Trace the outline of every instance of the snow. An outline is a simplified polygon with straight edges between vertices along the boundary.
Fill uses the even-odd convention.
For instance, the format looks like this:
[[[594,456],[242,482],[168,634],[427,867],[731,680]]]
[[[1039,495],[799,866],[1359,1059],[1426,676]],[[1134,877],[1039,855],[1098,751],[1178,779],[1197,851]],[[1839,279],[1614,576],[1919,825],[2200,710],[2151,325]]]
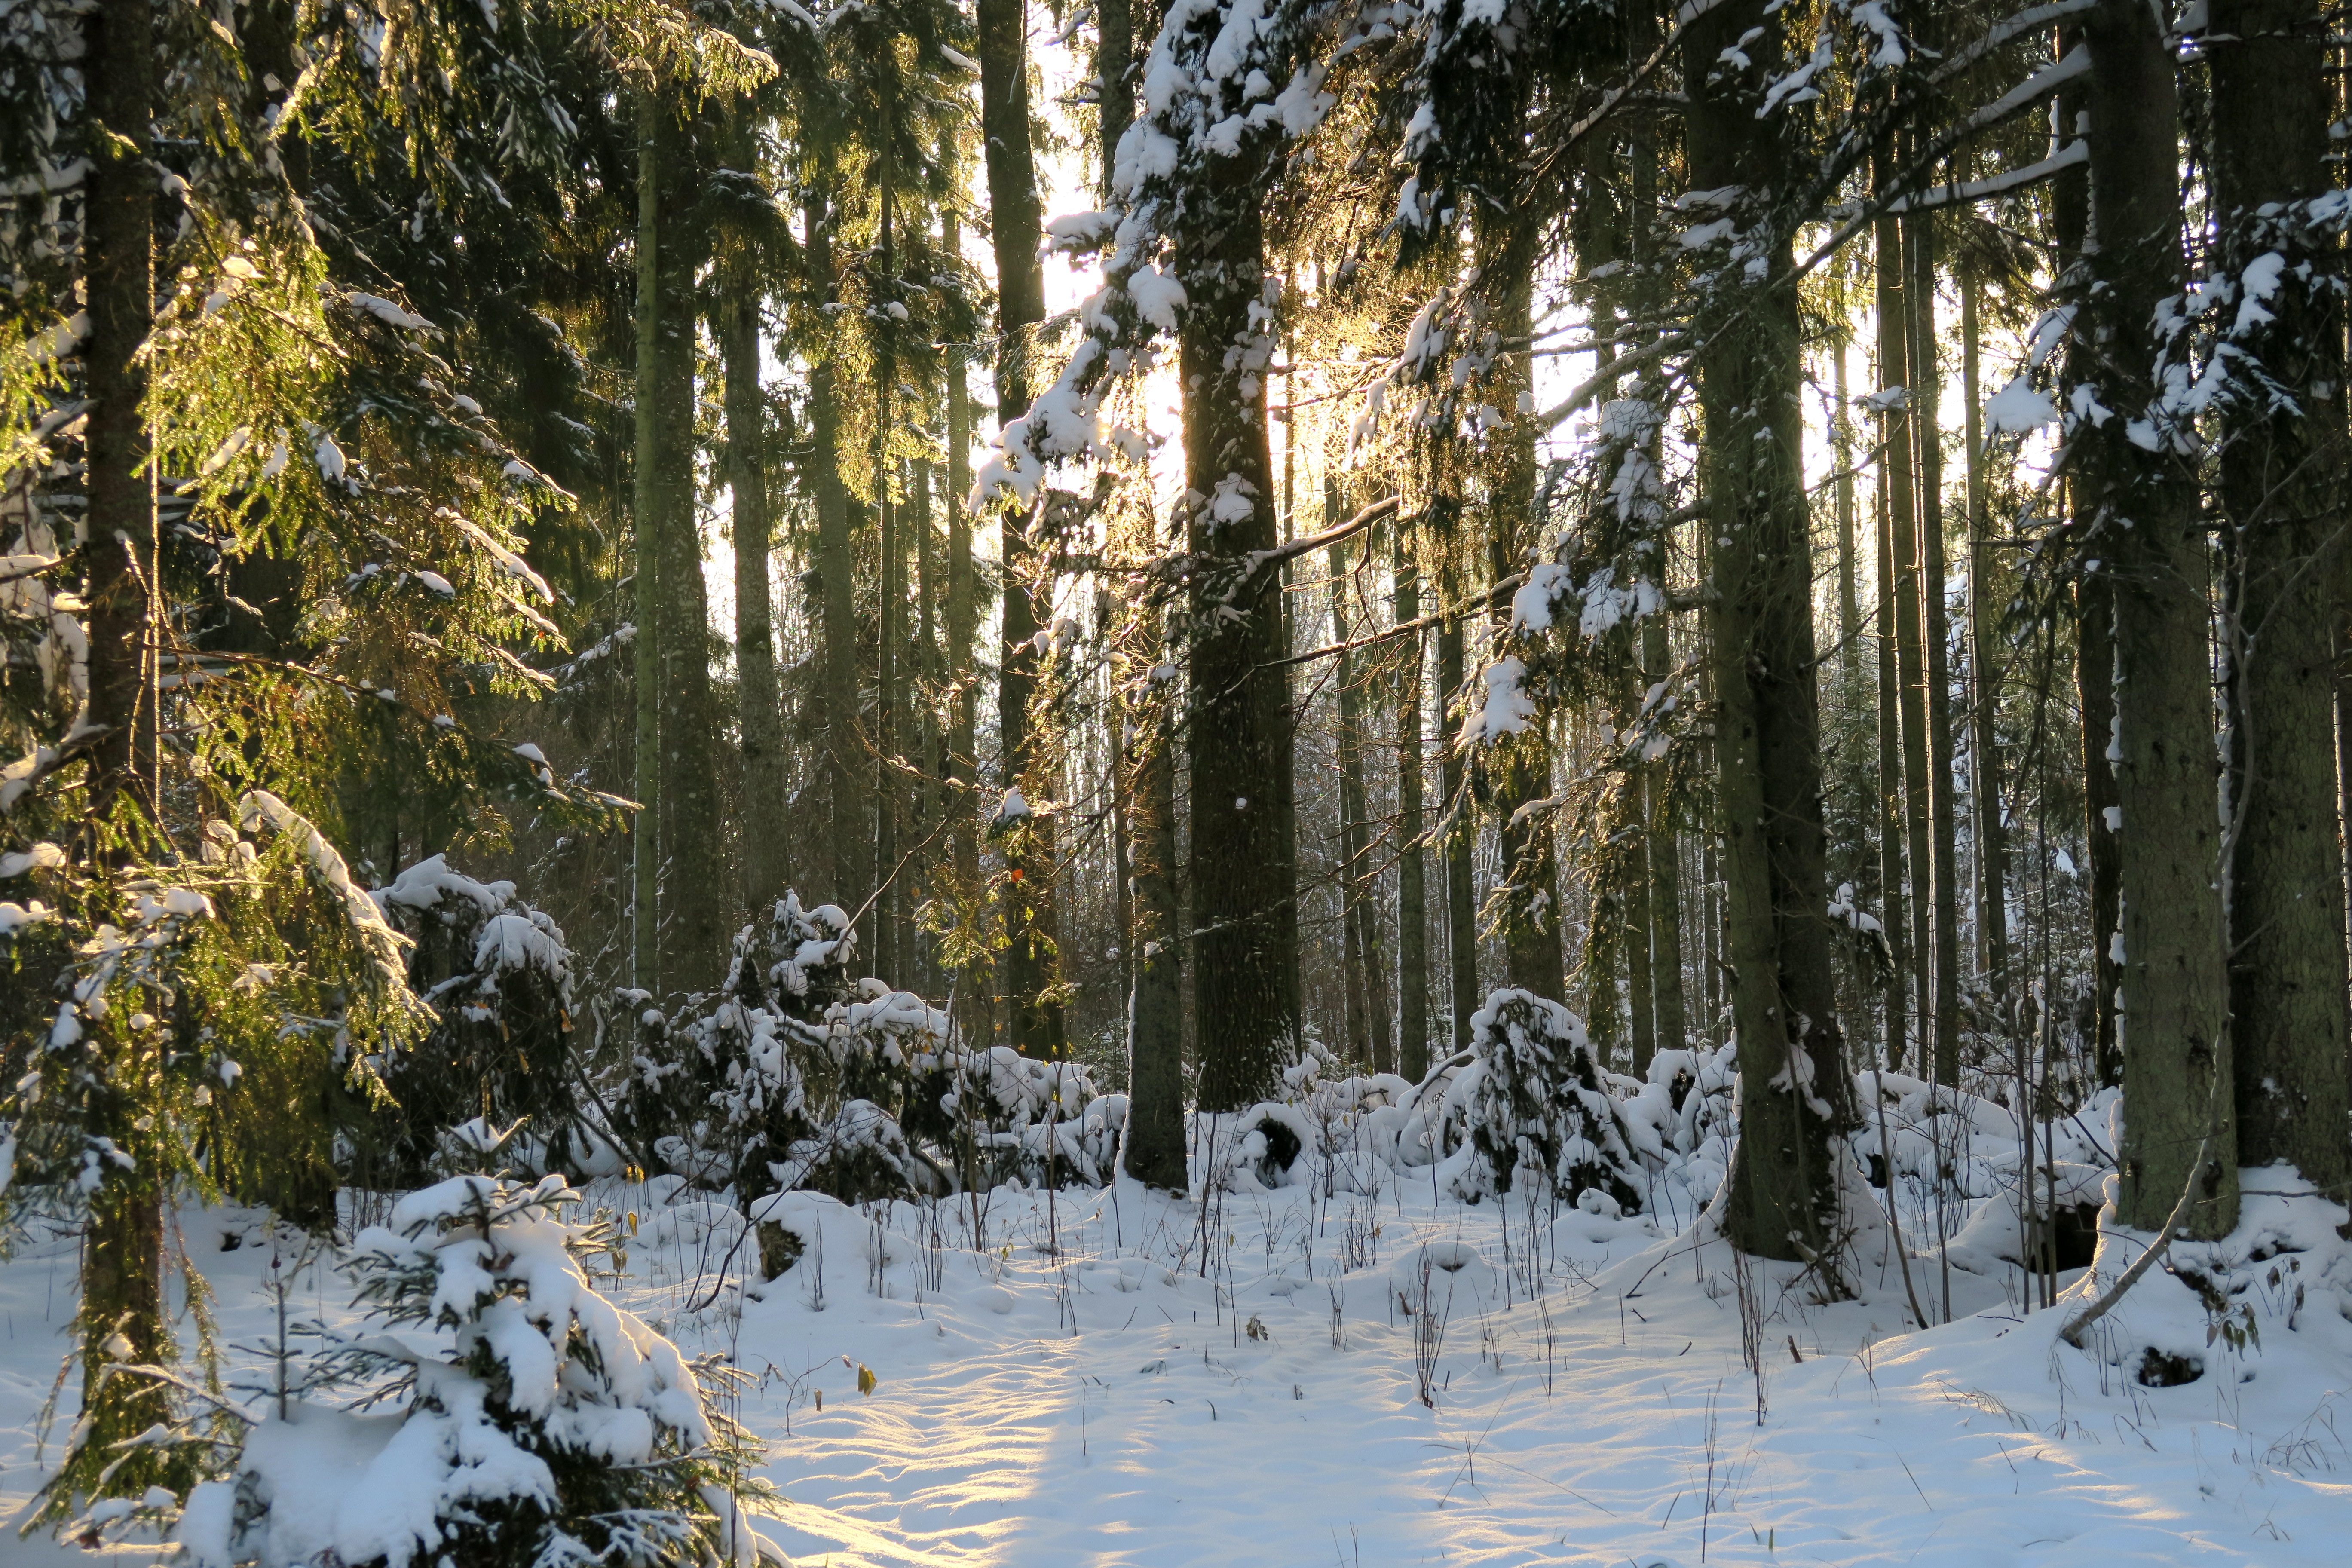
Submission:
[[[2155,1270],[2116,1312],[2119,1337],[2079,1353],[2056,1337],[2087,1285],[2057,1309],[2021,1312],[1992,1278],[1955,1269],[1960,1320],[1920,1333],[1906,1325],[1900,1279],[1865,1278],[1862,1300],[1813,1306],[1781,1265],[1745,1269],[1685,1211],[1648,1215],[1433,1200],[1426,1175],[1363,1195],[1301,1184],[1210,1196],[1209,1211],[1135,1187],[1045,1194],[1004,1189],[984,1200],[978,1239],[966,1205],[859,1209],[798,1194],[757,1209],[805,1239],[792,1271],[697,1311],[731,1242],[694,1226],[656,1241],[653,1219],[709,1200],[668,1183],[594,1184],[591,1203],[648,1216],[614,1293],[630,1313],[753,1374],[740,1414],[765,1439],[783,1515],[761,1524],[802,1562],[894,1568],[1119,1563],[1555,1563],[1688,1567],[1700,1562],[1966,1564],[2336,1563],[2352,1460],[2339,1436],[2352,1347],[2335,1291],[2308,1267],[2249,1296],[2260,1342],[2206,1344],[2207,1312],[2186,1285]],[[415,1514],[391,1447],[392,1418],[304,1407],[293,1421],[263,1425],[278,1504],[319,1539],[385,1545]],[[16,1330],[0,1356],[0,1484],[20,1500],[37,1478],[31,1429],[71,1306],[72,1244],[63,1238],[26,1247],[0,1273],[0,1306]],[[267,1344],[268,1247],[217,1247],[259,1225],[247,1211],[188,1209],[182,1223],[219,1297],[224,1342]],[[2246,1226],[2214,1253],[2246,1257],[2287,1239],[2321,1258],[2330,1213],[2280,1172],[2252,1172]],[[2145,1388],[2104,1358],[2118,1344],[2161,1342],[2217,1363],[2199,1383]],[[347,1308],[340,1279],[314,1268],[295,1276],[294,1310],[335,1321]],[[1761,1376],[1740,1360],[1742,1293],[1760,1310]],[[11,1548],[27,1564],[83,1560],[37,1539]],[[221,1493],[205,1493],[190,1524],[226,1528]],[[351,1490],[353,1470],[381,1475],[382,1488]]]
[[[1986,402],[1983,412],[1986,430],[1991,434],[2028,432],[2056,422],[2059,414],[2049,397],[2032,386],[2028,376],[2021,374]]]

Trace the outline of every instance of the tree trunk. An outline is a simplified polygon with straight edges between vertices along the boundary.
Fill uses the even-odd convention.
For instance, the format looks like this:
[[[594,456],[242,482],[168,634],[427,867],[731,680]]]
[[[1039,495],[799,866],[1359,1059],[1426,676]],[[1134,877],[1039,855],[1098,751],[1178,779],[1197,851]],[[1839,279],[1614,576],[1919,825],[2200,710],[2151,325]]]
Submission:
[[[103,0],[86,35],[89,115],[103,132],[85,181],[84,287],[89,323],[85,357],[90,406],[87,423],[89,719],[107,728],[91,758],[90,808],[94,818],[125,801],[152,824],[158,808],[154,580],[158,521],[146,408],[146,374],[137,356],[153,331],[156,174],[151,163],[155,44],[152,0]],[[90,1481],[110,1462],[128,1461],[111,1489],[122,1492],[150,1464],[118,1451],[166,1413],[154,1386],[134,1377],[100,1382],[109,1363],[165,1363],[171,1352],[164,1298],[163,1155],[147,1115],[163,1087],[135,1061],[116,1058],[95,1092],[91,1132],[105,1135],[138,1162],[131,1170],[107,1169],[89,1200],[79,1327],[83,1360],[82,1418],[73,1447],[92,1458]],[[129,1344],[105,1348],[118,1331]]]
[[[1034,332],[1045,313],[1041,248],[1043,231],[1028,94],[1024,0],[979,0],[977,14],[982,83],[982,125],[998,287],[1000,342],[996,372],[997,417],[1005,423],[1025,415],[1034,394]],[[1011,1045],[1027,1056],[1059,1057],[1066,1048],[1065,1010],[1059,998],[1057,924],[1052,887],[1057,866],[1050,817],[1040,814],[1013,828],[1007,837],[1007,877],[1003,901],[1005,939],[1004,976]],[[1041,738],[1034,733],[1030,711],[1042,659],[1033,642],[1039,626],[1030,584],[1034,558],[1019,509],[1007,506],[1001,514],[1003,662],[999,690],[1000,744],[1006,785],[1042,804],[1052,795],[1052,780]]]
[[[2111,1087],[2122,1083],[2123,1065],[2120,1021],[2116,1012],[2121,972],[2113,952],[2121,921],[2119,840],[2108,825],[2118,808],[2114,766],[2109,758],[2115,710],[2112,590],[2107,574],[2083,572],[2074,582],[2077,695],[2085,812],[2085,876],[2092,936],[2089,1034],[2098,1083]],[[2091,202],[2088,173],[2079,166],[2061,173],[2052,183],[2053,239],[2062,286],[2085,289]],[[2087,86],[2079,79],[2061,89],[2053,108],[2063,136],[2073,137],[2087,110]],[[2085,538],[2095,521],[2097,505],[2093,487],[2080,475],[2067,477],[2073,528]],[[2068,385],[2083,384],[2094,374],[2087,332],[2070,333],[2062,378]],[[2077,25],[2059,28],[2056,58],[2063,58],[2084,41]]]
[[[1565,999],[1557,841],[1551,812],[1542,803],[1551,795],[1551,752],[1545,726],[1537,721],[1519,732],[1490,742],[1486,763],[1492,782],[1502,882],[1496,906],[1508,984],[1556,1001]],[[1536,423],[1520,416],[1491,437],[1490,501],[1487,533],[1492,580],[1499,584],[1524,566],[1536,529]],[[1534,255],[1529,247],[1519,274],[1505,280],[1495,321],[1506,345],[1531,338],[1532,280],[1525,272]],[[1491,395],[1499,407],[1515,408],[1532,385],[1530,357],[1508,352],[1496,360]],[[1497,236],[1481,244],[1494,268],[1515,265]],[[1636,864],[1637,894],[1628,903],[1636,913],[1647,908],[1646,868]],[[1496,610],[1497,622],[1507,627],[1510,603],[1507,597]]]
[[[1386,971],[1372,890],[1376,886],[1363,761],[1365,729],[1360,669],[1351,653],[1341,652],[1337,673],[1338,741],[1343,829],[1343,918],[1365,1059],[1374,1072],[1394,1071]],[[1333,641],[1345,648],[1352,627],[1346,607],[1351,584],[1345,542],[1330,547],[1329,568],[1333,584]],[[1342,520],[1337,481],[1328,482],[1327,520],[1332,523]],[[1367,540],[1363,559],[1370,561],[1375,542]]]
[[[1345,1057],[1353,1064],[1371,1061],[1370,1024],[1366,1000],[1367,961],[1363,944],[1363,901],[1356,880],[1362,864],[1362,791],[1360,767],[1350,780],[1358,714],[1351,683],[1354,673],[1350,655],[1345,650],[1349,636],[1346,600],[1347,547],[1344,542],[1328,546],[1326,562],[1331,594],[1330,640],[1341,648],[1334,679],[1335,745],[1339,763],[1339,844],[1334,875],[1341,902],[1342,972],[1342,1022]],[[1325,526],[1339,521],[1341,505],[1337,476],[1326,476]]]
[[[2191,1237],[2219,1237],[2234,1226],[2238,1204],[2234,1106],[2219,1091],[2230,1079],[2227,980],[2208,636],[2207,552],[2193,473],[2177,454],[2144,452],[2129,436],[2135,421],[2155,418],[2149,332],[2158,304],[2179,292],[2182,269],[2173,57],[2157,16],[2139,0],[2101,0],[2084,21],[2092,65],[2088,79],[2092,229],[2098,242],[2086,257],[2091,285],[2076,321],[2100,361],[2096,395],[2114,417],[2068,433],[2079,448],[2095,529],[2089,545],[2112,580],[2122,903],[2122,1001],[2126,1061],[2119,1219],[2135,1229],[2159,1229],[2182,1194],[2209,1131],[2214,1142],[2186,1228]]]
[[[1684,993],[1681,907],[1682,894],[1677,837],[1672,823],[1664,762],[1644,767],[1642,775],[1643,830],[1647,839],[1651,984],[1654,998],[1654,1033],[1661,1048],[1685,1049],[1691,1045]],[[1668,680],[1673,672],[1666,623],[1662,616],[1644,617],[1642,631],[1645,676],[1651,686]]]
[[[730,956],[732,879],[726,877],[721,816],[718,807],[712,739],[718,719],[709,679],[709,621],[696,486],[698,322],[695,280],[709,254],[707,235],[693,232],[676,214],[687,210],[683,202],[663,212],[653,376],[654,518],[660,556],[657,630],[665,721],[661,735],[661,973],[665,995],[704,990],[722,978]],[[703,172],[686,130],[661,118],[659,169],[665,193],[692,188]]]
[[[1409,1080],[1418,1084],[1428,1071],[1428,979],[1423,811],[1423,754],[1421,698],[1424,660],[1423,635],[1417,630],[1403,633],[1396,692],[1399,815],[1398,909],[1399,1071]],[[1394,531],[1391,556],[1393,619],[1400,627],[1419,621],[1421,612],[1418,570],[1411,556],[1408,530],[1401,520]]]
[[[761,281],[750,255],[739,247],[730,251],[718,314],[726,382],[727,477],[731,495],[740,735],[744,763],[744,809],[741,824],[745,906],[756,911],[780,898],[786,889],[789,833],[783,819],[788,785],[774,646],[770,569],[771,527],[765,470],[764,399],[761,384]]]
[[[1977,921],[1979,971],[1997,1008],[2006,1007],[2010,970],[2007,895],[2007,840],[2001,797],[1998,718],[2000,675],[1998,660],[2000,599],[1995,584],[1999,569],[1991,542],[1986,501],[1979,364],[1979,284],[1971,270],[1961,280],[1964,396],[1969,541],[1969,613],[1971,675],[1971,788],[1977,857]]]
[[[1183,942],[1176,884],[1177,852],[1174,752],[1169,710],[1176,694],[1163,686],[1131,702],[1129,711],[1131,852],[1134,922],[1133,984],[1129,996],[1129,1039],[1131,1104],[1123,1159],[1128,1173],[1144,1184],[1180,1194],[1187,1190],[1181,1058]]]
[[[964,359],[960,350],[950,348],[946,356],[947,400],[946,497],[947,521],[945,661],[950,685],[949,733],[946,743],[947,808],[955,817],[951,855],[959,898],[973,898],[978,889],[979,861],[975,795],[978,777],[976,757],[978,674],[974,665],[977,595],[970,500],[971,407]],[[942,247],[948,256],[961,254],[960,223],[951,206],[944,219]]]
[[[2241,824],[2229,876],[2233,1057],[2240,1163],[2252,1167],[2284,1159],[2324,1191],[2339,1192],[2347,1176],[2347,982],[2333,720],[2335,588],[2343,553],[2346,405],[2343,312],[2326,283],[2342,268],[2337,242],[2292,218],[2261,219],[2256,213],[2320,197],[2330,189],[2327,128],[2331,116],[2322,16],[2309,0],[2218,0],[2211,14],[2212,176],[2223,272],[2242,278],[2258,258],[2276,251],[2287,264],[2251,348],[2268,380],[2294,391],[2296,405],[2274,407],[2256,387],[2227,405],[2220,496],[2235,556],[2231,801]]]
[[[157,565],[158,510],[146,408],[147,372],[137,356],[153,331],[156,175],[149,162],[154,104],[154,28],[152,0],[104,0],[90,33],[89,113],[104,131],[87,177],[84,259],[89,334],[85,361],[90,406],[86,427],[89,723],[104,731],[94,745],[90,785],[91,814],[100,817],[126,798],[152,823],[159,806],[155,607],[150,594]]]
[[[934,463],[926,457],[911,464],[910,521],[915,541],[917,621],[915,685],[918,712],[911,742],[920,774],[911,837],[922,849],[914,870],[915,880],[901,906],[910,912],[903,941],[912,969],[908,986],[932,994],[937,973],[935,944],[923,944],[914,933],[911,916],[920,901],[936,895],[939,856],[936,836],[941,823],[941,739],[939,719],[940,672],[938,637],[938,542],[933,515]],[[929,389],[924,395],[924,433],[927,443],[936,427]]]
[[[1436,639],[1443,795],[1439,820],[1447,826],[1439,845],[1445,883],[1452,1050],[1460,1051],[1469,1044],[1469,1020],[1480,1005],[1477,983],[1475,907],[1472,858],[1475,846],[1475,826],[1467,797],[1467,771],[1455,711],[1465,680],[1464,616],[1466,613],[1458,559],[1459,544],[1450,529],[1443,531],[1440,547],[1445,552],[1440,571],[1440,620]]]
[[[1934,1010],[1930,787],[1917,503],[1917,403],[1908,332],[1908,289],[1898,219],[1889,216],[1875,225],[1875,265],[1881,389],[1905,388],[1903,402],[1884,413],[1882,471],[1892,547],[1893,624],[1884,629],[1894,638],[1896,708],[1902,754],[1902,830],[1908,869],[1906,917],[1913,940],[1896,957],[1907,967],[1923,1070],[1933,1072]],[[1879,179],[1884,185],[1893,166],[1891,155],[1880,163]],[[1885,896],[1890,908],[1905,889],[1891,885]]]
[[[1955,773],[1952,760],[1955,729],[1950,710],[1947,563],[1942,518],[1941,383],[1935,323],[1935,218],[1922,214],[1904,221],[1904,241],[1911,280],[1905,296],[1909,313],[1911,380],[1918,405],[1911,424],[1917,461],[1919,553],[1922,600],[1924,727],[1929,832],[1932,1049],[1936,1081],[1949,1085],[1958,1082],[1959,1047],[1958,933]]]
[[[858,675],[849,500],[840,471],[842,425],[835,371],[830,354],[819,354],[810,368],[808,405],[812,432],[809,484],[818,521],[814,570],[821,630],[818,684],[825,735],[819,771],[818,817],[828,858],[810,873],[825,880],[813,896],[829,902],[855,901],[863,869],[859,863],[865,837],[859,785]],[[837,289],[833,246],[835,214],[831,205],[834,172],[827,167],[810,185],[806,204],[804,259],[813,304],[831,303]]]
[[[1753,1255],[1791,1259],[1832,1257],[1839,1233],[1834,1161],[1849,1158],[1837,1136],[1854,1121],[1834,999],[1822,816],[1810,531],[1801,465],[1802,363],[1788,239],[1769,230],[1748,237],[1764,256],[1764,276],[1741,283],[1727,267],[1696,365],[1705,429],[1704,496],[1717,542],[1715,608],[1717,772],[1728,900],[1725,929],[1740,1054],[1742,1131],[1724,1225],[1734,1245]],[[1734,0],[1688,24],[1685,79],[1696,85],[1687,120],[1687,157],[1695,189],[1750,193],[1731,215],[1740,223],[1769,223],[1763,195],[1789,177],[1790,151],[1756,107],[1763,81],[1780,58],[1775,15],[1765,0]],[[1734,74],[1718,63],[1742,37],[1748,65]]]
[[[662,146],[667,117],[655,92],[646,89],[635,96],[638,142],[633,479],[635,724],[633,784],[638,805],[632,830],[632,984],[656,996],[660,994],[661,773],[660,553],[659,539],[660,482],[656,435],[656,371],[660,329],[660,205]]]
[[[1187,482],[1197,500],[1187,508],[1187,548],[1208,565],[1194,575],[1191,654],[1191,890],[1197,946],[1193,972],[1200,1056],[1199,1102],[1203,1111],[1237,1111],[1273,1092],[1296,1036],[1297,923],[1295,868],[1285,859],[1283,814],[1291,754],[1279,574],[1248,559],[1275,546],[1277,528],[1262,379],[1274,342],[1252,311],[1268,303],[1255,183],[1230,159],[1212,159],[1203,189],[1223,193],[1215,212],[1177,234],[1176,264],[1188,302],[1180,338]]]
[[[1882,981],[1883,1063],[1892,1070],[1904,1067],[1908,1031],[1906,978],[1908,923],[1905,917],[1900,686],[1894,626],[1895,597],[1894,521],[1889,492],[1895,485],[1893,451],[1883,448],[1874,509],[1877,566],[1876,702],[1880,913],[1891,956]]]

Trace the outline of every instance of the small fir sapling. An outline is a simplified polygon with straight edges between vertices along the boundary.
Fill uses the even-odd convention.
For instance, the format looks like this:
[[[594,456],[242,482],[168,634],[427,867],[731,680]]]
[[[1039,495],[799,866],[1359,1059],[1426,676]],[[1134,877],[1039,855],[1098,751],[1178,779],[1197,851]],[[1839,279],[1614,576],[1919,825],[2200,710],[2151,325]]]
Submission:
[[[1548,1179],[1557,1197],[1628,1214],[1642,1208],[1641,1194],[1633,1179],[1638,1168],[1625,1134],[1623,1108],[1607,1093],[1582,1024],[1562,1005],[1523,990],[1497,990],[1471,1019],[1472,1066],[1456,1079],[1447,1098],[1467,1122],[1469,1138],[1447,1163],[1446,1184],[1464,1198],[1511,1192],[1517,1173],[1524,1169]]]
[[[741,1504],[770,1494],[743,1473],[760,1458],[757,1443],[716,1404],[722,1368],[689,1364],[671,1342],[593,1289],[580,1260],[612,1245],[605,1227],[562,1217],[581,1197],[555,1174],[529,1188],[467,1174],[408,1195],[355,1241],[344,1265],[383,1332],[331,1342],[322,1383],[358,1386],[356,1408],[336,1408],[311,1395],[264,1402],[227,1478],[205,1483],[190,1496],[178,1531],[194,1568],[317,1563],[568,1568],[593,1563],[734,1565],[786,1561],[751,1524]],[[400,1405],[386,1414],[363,1413],[388,1399]]]
[[[584,1131],[578,1065],[573,1061],[572,960],[562,931],[548,915],[516,898],[513,882],[474,880],[436,855],[409,867],[370,896],[390,926],[410,940],[406,962],[411,986],[436,1013],[436,1021],[422,1043],[386,1063],[385,1080],[398,1104],[387,1132],[388,1185],[414,1185],[457,1160],[468,1164],[480,1158],[479,1139],[451,1138],[451,1131],[478,1117],[498,1127],[522,1127],[541,1168],[577,1169],[600,1152]]]

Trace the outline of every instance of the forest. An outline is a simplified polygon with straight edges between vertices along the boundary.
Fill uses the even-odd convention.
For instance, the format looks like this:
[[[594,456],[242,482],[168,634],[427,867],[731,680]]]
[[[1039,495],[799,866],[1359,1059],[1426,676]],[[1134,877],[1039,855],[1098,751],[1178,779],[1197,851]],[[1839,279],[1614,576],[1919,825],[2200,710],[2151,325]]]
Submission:
[[[0,0],[0,1499],[9,1560],[174,1562],[206,1568],[1070,1563],[2325,1563],[2352,1520],[2352,858],[2351,17],[2289,0]]]

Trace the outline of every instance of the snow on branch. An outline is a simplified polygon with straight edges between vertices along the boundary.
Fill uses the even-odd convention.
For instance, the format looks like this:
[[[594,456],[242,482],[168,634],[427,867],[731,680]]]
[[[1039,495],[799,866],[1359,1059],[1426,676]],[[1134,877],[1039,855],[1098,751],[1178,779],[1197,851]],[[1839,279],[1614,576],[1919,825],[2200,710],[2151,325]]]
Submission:
[[[2078,138],[2050,156],[2033,163],[1981,179],[1927,188],[1915,195],[1897,197],[1886,205],[1885,211],[1889,214],[1921,212],[1991,198],[2024,189],[2088,160],[2088,141]]]

